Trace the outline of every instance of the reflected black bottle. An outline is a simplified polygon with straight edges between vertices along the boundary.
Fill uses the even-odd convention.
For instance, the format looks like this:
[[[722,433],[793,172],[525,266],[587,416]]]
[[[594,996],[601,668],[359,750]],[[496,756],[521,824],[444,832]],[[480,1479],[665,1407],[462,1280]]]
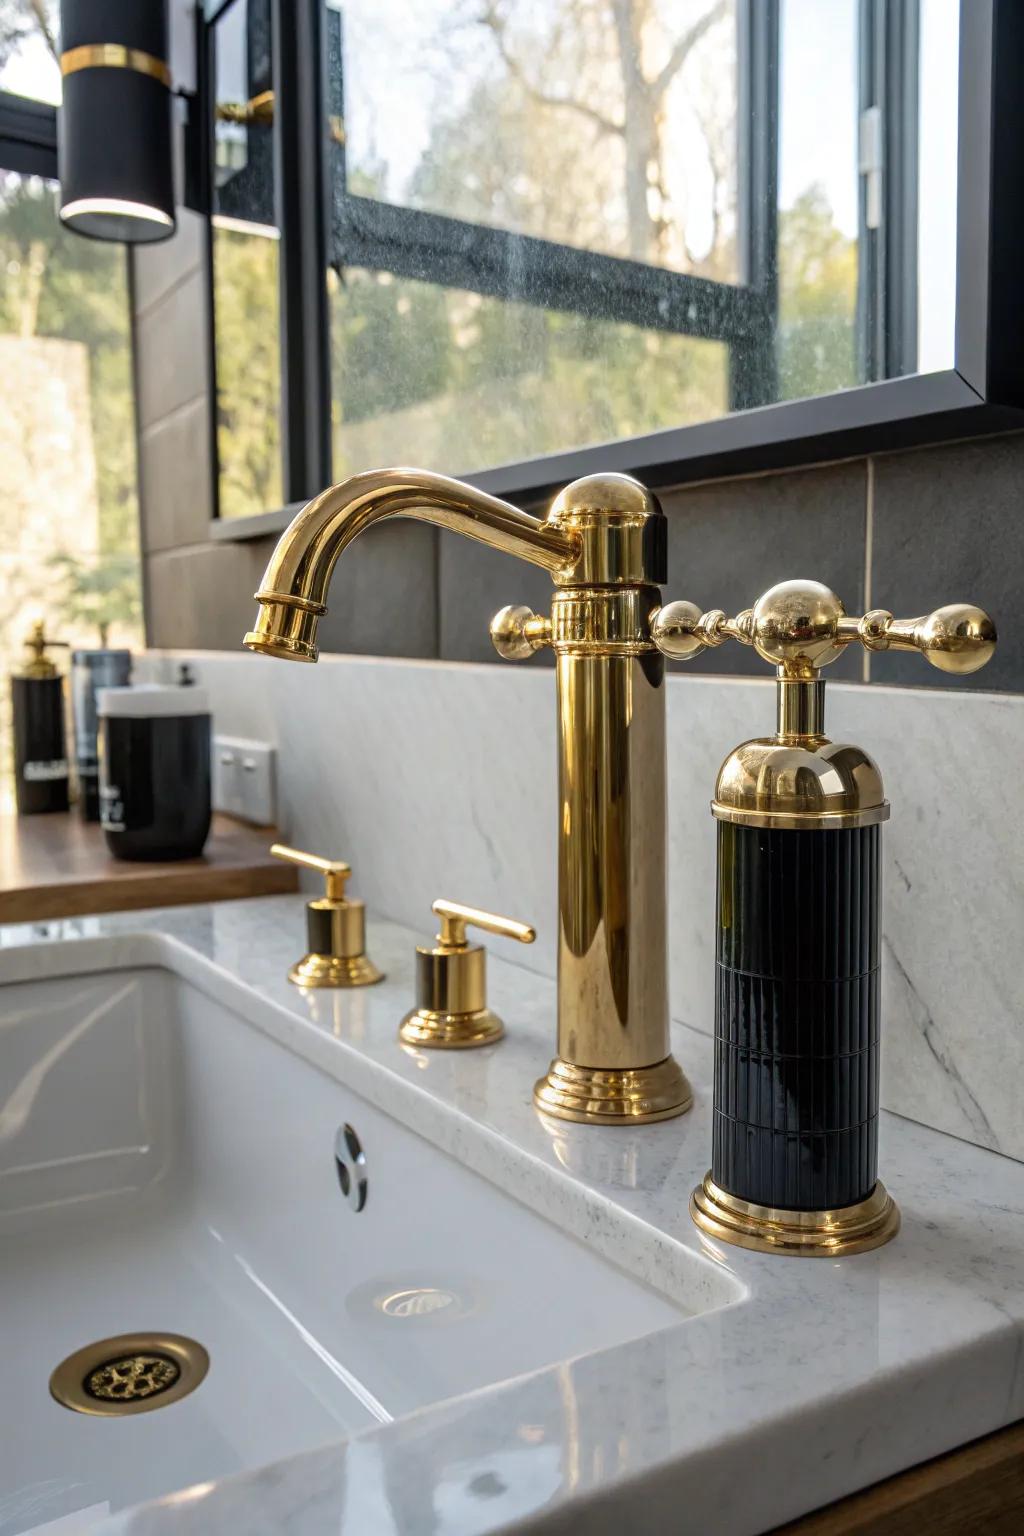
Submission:
[[[11,679],[16,807],[19,815],[65,812],[69,809],[69,775],[66,746],[64,684],[54,665],[45,655],[46,646],[59,643],[45,639],[43,623],[39,622],[34,627],[26,643],[33,654],[21,673],[14,674]]]

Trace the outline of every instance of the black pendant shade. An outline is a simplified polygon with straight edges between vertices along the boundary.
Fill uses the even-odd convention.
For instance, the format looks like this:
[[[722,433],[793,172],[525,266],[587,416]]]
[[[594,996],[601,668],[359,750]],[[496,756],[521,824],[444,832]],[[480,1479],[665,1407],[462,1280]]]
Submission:
[[[63,102],[59,113],[58,150],[62,221],[74,231],[94,238],[133,243],[158,241],[175,233],[175,217],[166,0],[61,0]]]

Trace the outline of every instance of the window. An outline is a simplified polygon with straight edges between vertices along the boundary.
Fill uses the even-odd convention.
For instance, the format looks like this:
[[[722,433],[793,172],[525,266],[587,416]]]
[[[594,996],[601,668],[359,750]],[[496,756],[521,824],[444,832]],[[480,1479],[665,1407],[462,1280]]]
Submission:
[[[54,78],[44,65],[53,59],[33,6],[0,11],[0,82],[10,94],[0,93],[0,481],[0,808],[13,808],[8,675],[24,659],[23,643],[33,621],[42,617],[49,635],[83,647],[142,644],[134,420],[126,260],[123,247],[87,240],[65,230],[57,216],[55,115],[52,107],[18,99],[17,91],[41,95]]]
[[[957,0],[353,0],[271,0],[217,3],[207,32],[216,92],[214,305],[217,336],[221,514],[260,511],[278,470],[285,501],[312,495],[325,481],[391,460],[480,475],[501,491],[544,487],[582,450],[917,371],[919,354],[929,368],[952,368],[951,291],[956,199]],[[225,246],[224,213],[246,249]],[[282,437],[269,426],[279,404]]]

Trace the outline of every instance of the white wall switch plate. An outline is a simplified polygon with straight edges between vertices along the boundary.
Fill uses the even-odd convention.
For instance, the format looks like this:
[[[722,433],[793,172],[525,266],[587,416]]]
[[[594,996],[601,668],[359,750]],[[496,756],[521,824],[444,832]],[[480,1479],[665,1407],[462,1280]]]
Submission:
[[[213,738],[212,802],[214,810],[260,825],[275,825],[275,749],[268,742],[218,735]]]

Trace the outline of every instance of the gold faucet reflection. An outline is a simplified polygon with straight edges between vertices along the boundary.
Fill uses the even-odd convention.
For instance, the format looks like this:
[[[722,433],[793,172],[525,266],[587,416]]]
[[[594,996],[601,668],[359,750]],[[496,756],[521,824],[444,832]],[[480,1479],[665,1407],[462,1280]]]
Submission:
[[[391,469],[357,475],[311,500],[282,535],[258,590],[259,617],[243,643],[256,652],[309,663],[317,660],[316,635],[335,563],[352,539],[381,519],[397,516],[419,519],[544,567],[556,586],[549,617],[515,605],[502,609],[490,626],[498,654],[517,660],[546,645],[555,652],[559,738],[558,899],[558,1053],[534,1092],[538,1108],[567,1120],[615,1124],[665,1119],[685,1111],[693,1098],[687,1080],[670,1054],[666,946],[666,777],[664,660],[653,635],[665,573],[665,520],[656,498],[634,479],[610,473],[576,481],[556,496],[543,520],[454,479],[418,470]],[[704,647],[692,628],[700,612],[687,603],[662,612],[682,620],[661,624],[666,653],[683,656]]]

